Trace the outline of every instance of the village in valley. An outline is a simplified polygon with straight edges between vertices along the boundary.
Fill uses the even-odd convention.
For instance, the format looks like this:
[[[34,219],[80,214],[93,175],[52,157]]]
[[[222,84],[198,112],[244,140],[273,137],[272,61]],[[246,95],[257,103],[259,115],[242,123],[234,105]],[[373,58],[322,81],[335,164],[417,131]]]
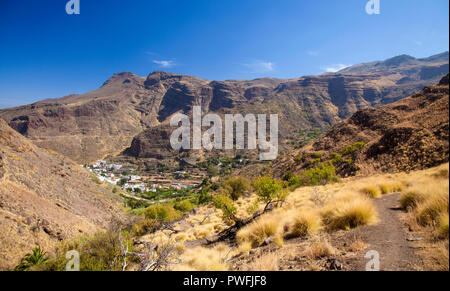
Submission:
[[[101,160],[91,165],[82,165],[87,169],[92,173],[93,173],[100,183],[108,183],[116,186],[129,193],[142,198],[155,198],[157,193],[170,192],[174,197],[179,195],[182,192],[196,188],[200,186],[205,176],[200,173],[191,174],[185,171],[177,171],[166,173],[159,172],[149,175],[143,175],[137,171],[137,169],[119,164],[108,163],[106,160]],[[155,193],[154,195],[142,195],[146,193]]]

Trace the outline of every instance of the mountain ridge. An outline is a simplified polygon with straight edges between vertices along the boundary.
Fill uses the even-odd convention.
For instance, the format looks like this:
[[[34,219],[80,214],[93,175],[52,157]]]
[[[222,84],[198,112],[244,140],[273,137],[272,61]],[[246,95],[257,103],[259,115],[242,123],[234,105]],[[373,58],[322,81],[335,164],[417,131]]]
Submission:
[[[365,176],[382,172],[394,172],[420,170],[440,165],[449,161],[449,75],[445,75],[438,84],[429,86],[409,97],[393,103],[375,108],[369,108],[358,111],[348,119],[337,124],[320,137],[301,149],[292,152],[274,162],[274,174],[281,176],[288,171],[299,173],[307,169],[317,166],[317,158],[322,162],[331,162],[336,166],[337,172],[342,176],[360,175]]]
[[[116,73],[98,89],[82,95],[70,95],[60,99],[45,100],[28,105],[0,110],[0,115],[10,126],[42,147],[56,151],[73,159],[80,163],[89,163],[105,157],[118,155],[131,146],[134,138],[144,131],[166,124],[172,115],[179,112],[190,115],[194,105],[202,106],[204,112],[229,113],[278,113],[280,117],[280,138],[284,147],[296,141],[300,131],[313,129],[324,130],[363,108],[391,103],[406,97],[428,85],[436,82],[448,72],[448,53],[430,57],[426,62],[415,58],[415,64],[397,68],[361,70],[361,66],[355,66],[336,73],[290,79],[262,78],[251,80],[211,81],[190,76],[154,71],[145,78],[130,72]],[[351,68],[359,72],[350,73]]]

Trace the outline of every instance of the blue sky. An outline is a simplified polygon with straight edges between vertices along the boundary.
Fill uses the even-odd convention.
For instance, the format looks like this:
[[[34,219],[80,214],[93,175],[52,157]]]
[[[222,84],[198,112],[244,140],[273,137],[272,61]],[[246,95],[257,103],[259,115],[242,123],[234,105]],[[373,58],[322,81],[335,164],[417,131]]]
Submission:
[[[343,1],[325,0],[158,0],[80,0],[81,15],[67,15],[65,11],[67,0],[0,0],[0,108],[31,103],[41,99],[59,97],[74,93],[81,94],[96,89],[115,72],[128,71],[144,76],[155,70],[163,70],[176,73],[188,74],[212,80],[239,79],[251,79],[265,76],[287,78],[318,74],[347,65],[389,58],[401,54],[409,54],[416,57],[424,57],[449,50],[449,0],[381,0],[381,15],[368,15],[365,11],[367,0],[347,0]]]

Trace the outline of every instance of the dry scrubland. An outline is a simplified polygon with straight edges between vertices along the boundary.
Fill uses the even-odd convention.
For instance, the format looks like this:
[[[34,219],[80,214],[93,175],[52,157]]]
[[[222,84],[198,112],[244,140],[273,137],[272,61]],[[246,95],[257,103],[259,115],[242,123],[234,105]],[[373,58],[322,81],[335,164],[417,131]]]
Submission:
[[[144,210],[146,218],[141,216],[128,227],[62,242],[54,254],[50,254],[45,263],[41,250],[37,249],[22,264],[23,269],[40,270],[63,270],[67,261],[64,256],[68,250],[79,250],[82,270],[184,270],[207,271],[244,270],[354,270],[360,268],[357,261],[362,259],[371,246],[377,249],[380,243],[391,250],[391,244],[396,243],[397,248],[387,256],[395,261],[407,260],[409,264],[391,265],[386,262],[386,268],[421,270],[449,270],[449,260],[449,164],[430,169],[406,173],[380,175],[363,178],[349,178],[327,185],[292,189],[291,193],[263,212],[267,205],[254,193],[245,190],[243,196],[237,195],[231,207],[221,209],[230,210],[231,216],[214,207],[218,205],[215,201],[192,210],[182,217],[172,208],[164,206],[150,207]],[[389,228],[386,224],[386,213],[379,206],[386,198],[393,203],[387,207],[400,207],[394,214],[394,221],[399,222],[397,228]],[[230,228],[236,221],[242,225],[234,235],[218,241],[218,234]],[[400,253],[399,245],[403,248],[416,250],[420,263],[411,257],[414,253]],[[374,236],[364,236],[369,229],[380,228],[382,232]],[[400,232],[400,236],[382,236],[385,226],[390,234]],[[406,232],[410,237],[422,239],[412,242],[406,242]],[[154,219],[159,216],[172,218],[163,222]],[[224,189],[233,184],[228,181],[223,184]],[[257,185],[253,183],[254,190],[260,194]],[[215,197],[220,197],[223,191],[219,190]],[[390,237],[396,237],[398,241],[390,241]],[[221,203],[227,199],[219,199]]]
[[[212,246],[200,246],[199,239],[210,237],[227,228],[228,224],[223,221],[221,211],[210,206],[197,209],[186,218],[174,225],[174,229],[162,231],[139,238],[143,241],[157,241],[161,243],[174,243],[180,255],[178,262],[170,269],[177,270],[275,270],[284,269],[285,262],[294,256],[301,258],[302,263],[293,269],[314,270],[324,269],[321,263],[324,259],[341,254],[351,255],[367,248],[369,244],[355,237],[345,249],[339,249],[330,244],[336,232],[349,231],[358,226],[376,224],[379,218],[377,210],[373,202],[384,195],[401,192],[399,203],[404,210],[398,219],[403,219],[410,230],[424,235],[425,239],[420,244],[420,254],[424,262],[423,269],[448,270],[449,198],[449,166],[446,164],[436,168],[416,172],[374,176],[367,178],[353,178],[345,179],[338,183],[323,186],[299,188],[291,193],[282,206],[261,216],[255,221],[238,231],[235,242],[220,243]],[[242,218],[249,218],[255,211],[262,210],[263,206],[256,203],[256,196],[248,195],[237,200],[238,216]]]

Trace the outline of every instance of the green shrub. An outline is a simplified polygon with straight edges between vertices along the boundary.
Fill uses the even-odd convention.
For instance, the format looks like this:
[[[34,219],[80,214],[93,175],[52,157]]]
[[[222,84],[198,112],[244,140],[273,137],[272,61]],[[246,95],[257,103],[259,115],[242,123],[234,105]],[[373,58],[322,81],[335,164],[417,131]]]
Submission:
[[[158,224],[158,222],[152,219],[143,219],[133,225],[132,230],[132,231],[134,235],[139,237],[152,232]]]
[[[257,195],[258,195],[260,199],[266,203],[270,203],[271,202],[280,195],[280,194],[283,190],[283,187],[281,182],[272,178],[268,176],[262,176],[258,178],[253,182],[253,186]]]
[[[205,204],[206,204],[212,201],[212,195],[208,192],[211,190],[211,186],[205,186],[207,187],[203,187],[201,191],[199,196],[198,197],[198,204],[202,205]]]
[[[301,186],[301,182],[299,177],[297,176],[292,176],[287,182],[287,184],[290,190],[292,190],[292,191],[300,187]]]
[[[180,202],[177,202],[174,206],[175,209],[182,212],[189,212],[196,207],[188,200],[184,200]]]
[[[342,155],[345,156],[351,155],[357,151],[365,147],[366,143],[362,142],[359,142],[344,148]]]
[[[294,177],[295,177],[291,170],[288,170],[283,177],[282,181],[283,180],[284,181],[288,181]]]
[[[219,209],[222,210],[223,215],[223,219],[226,221],[235,221],[237,220],[236,215],[237,209],[232,199],[229,197],[225,195],[215,195],[213,199],[214,206]]]
[[[324,163],[319,166],[315,168],[307,170],[301,173],[300,177],[300,184],[303,186],[311,186],[324,185],[330,183],[340,181],[336,173],[335,167],[329,163]]]
[[[69,260],[65,258],[67,252],[73,250],[77,251],[80,255],[80,271],[118,271],[122,269],[122,264],[123,258],[121,255],[121,246],[118,232],[107,231],[109,232],[100,232],[90,236],[84,236],[68,242],[63,242],[57,249],[56,258],[40,265],[36,270],[43,271],[64,271]],[[128,246],[130,252],[134,251],[132,242],[127,232],[122,232],[122,241],[125,246]]]
[[[181,216],[180,212],[176,210],[173,206],[168,205],[162,206],[164,205],[154,205],[156,206],[151,206],[147,208],[144,212],[145,218],[150,219],[152,219],[163,222],[170,222],[179,219]]]
[[[250,182],[246,178],[240,177],[234,177],[227,179],[223,184],[223,188],[228,192],[232,200],[236,201],[237,200],[249,189]]]
[[[334,164],[338,164],[342,162],[342,155],[337,153],[332,153],[329,158]]]

